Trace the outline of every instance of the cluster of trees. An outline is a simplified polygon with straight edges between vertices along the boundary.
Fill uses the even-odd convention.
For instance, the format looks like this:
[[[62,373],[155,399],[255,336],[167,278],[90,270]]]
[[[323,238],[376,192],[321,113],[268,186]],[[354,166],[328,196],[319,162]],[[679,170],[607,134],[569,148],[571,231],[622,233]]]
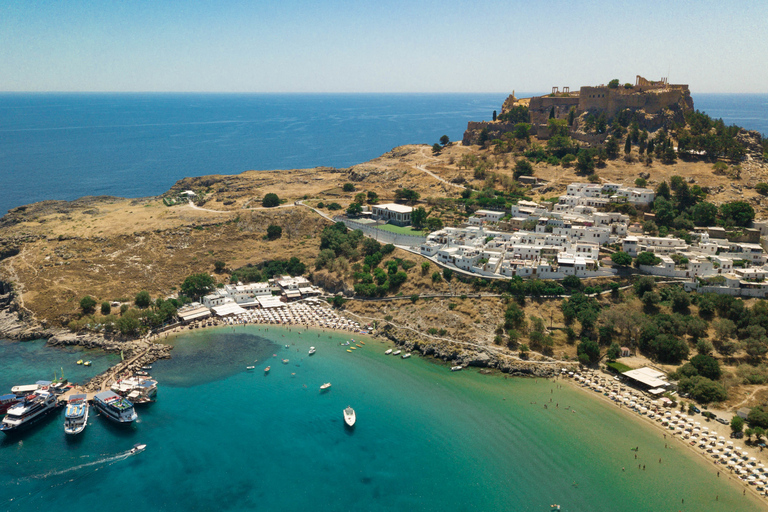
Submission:
[[[70,321],[68,328],[75,332],[85,329],[98,332],[113,333],[118,332],[123,335],[133,336],[145,331],[150,328],[157,328],[176,318],[177,310],[183,303],[184,299],[168,299],[158,298],[153,302],[148,292],[142,291],[136,295],[134,302],[135,308],[130,308],[127,304],[123,304],[120,309],[119,315],[112,314],[110,302],[102,301],[100,308],[101,317],[94,314],[97,303],[93,297],[85,296],[79,301],[83,313],[79,319]]]
[[[736,137],[741,128],[735,125],[726,126],[722,119],[715,120],[704,113],[697,110],[695,111],[687,112],[685,116],[686,126],[680,126],[676,128],[676,135],[678,142],[678,151],[680,155],[684,155],[689,158],[704,158],[711,161],[715,161],[719,158],[725,158],[735,161],[741,160],[746,153],[746,149]]]
[[[417,207],[412,211],[411,218],[412,227],[415,229],[424,229],[430,231],[442,229],[443,225],[443,221],[438,217],[429,217],[433,210],[427,211],[422,207]]]
[[[700,353],[692,358],[673,373],[670,377],[679,380],[679,389],[701,403],[720,402],[727,398],[726,388],[718,382],[723,374],[717,359],[706,353]]]
[[[449,144],[450,140],[447,135],[440,136],[439,143],[433,144],[432,149],[432,153],[435,155],[439,155],[445,146]]]
[[[378,196],[376,192],[370,191],[362,191],[355,195],[354,200],[349,206],[346,211],[347,216],[352,217],[359,216],[363,210],[362,205],[366,202],[373,205],[378,203]]]
[[[355,283],[354,288],[356,294],[363,296],[383,296],[391,290],[397,290],[407,279],[407,270],[413,267],[415,263],[397,258],[391,259],[386,262],[386,270],[379,267],[385,256],[393,252],[395,247],[391,244],[382,245],[377,241],[367,237],[363,242],[361,249],[363,256],[363,265],[358,265],[358,269],[354,274]]]
[[[251,263],[232,271],[230,278],[231,283],[243,282],[244,283],[263,282],[276,276],[285,275],[295,276],[304,274],[306,271],[306,266],[298,257],[292,257],[288,259],[282,259],[268,260],[255,265]],[[211,284],[210,289],[212,290],[215,284]],[[184,285],[182,285],[182,291],[184,291]],[[202,279],[203,273],[199,279]]]
[[[651,233],[657,233],[663,236],[672,233],[684,239],[690,238],[687,232],[693,230],[695,226],[711,226],[718,225],[728,227],[740,226],[745,227],[751,223],[755,216],[755,211],[749,203],[744,201],[735,201],[723,204],[719,207],[712,203],[706,202],[706,193],[697,185],[690,186],[681,176],[671,176],[669,184],[663,180],[656,189],[656,197],[651,208],[655,215],[655,220],[644,223],[643,229]]]

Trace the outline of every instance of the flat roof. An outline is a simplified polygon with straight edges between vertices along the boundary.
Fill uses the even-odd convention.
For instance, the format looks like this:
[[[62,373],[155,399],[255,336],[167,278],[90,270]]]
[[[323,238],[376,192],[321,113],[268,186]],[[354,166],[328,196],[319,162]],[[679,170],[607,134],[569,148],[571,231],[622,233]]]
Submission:
[[[647,367],[628,371],[623,373],[623,375],[648,386],[654,388],[664,387],[669,384],[665,379],[666,376],[663,372],[657,371]]]
[[[411,213],[414,208],[407,206],[394,203],[389,203],[387,204],[375,205],[374,208],[384,209],[393,211],[399,213]]]
[[[240,305],[232,303],[228,303],[221,306],[216,306],[212,308],[213,312],[218,316],[238,315],[247,312]]]
[[[281,302],[279,297],[273,296],[258,296],[257,299],[262,308],[270,308],[281,307],[285,305],[283,302]]]

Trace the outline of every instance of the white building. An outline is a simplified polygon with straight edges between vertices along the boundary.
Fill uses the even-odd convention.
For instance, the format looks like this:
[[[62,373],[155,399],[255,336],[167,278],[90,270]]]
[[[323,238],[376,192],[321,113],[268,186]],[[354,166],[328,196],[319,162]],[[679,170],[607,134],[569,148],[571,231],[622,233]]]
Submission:
[[[372,208],[372,219],[381,220],[402,226],[410,225],[413,208],[411,207],[394,203],[387,203],[389,204],[374,205]]]

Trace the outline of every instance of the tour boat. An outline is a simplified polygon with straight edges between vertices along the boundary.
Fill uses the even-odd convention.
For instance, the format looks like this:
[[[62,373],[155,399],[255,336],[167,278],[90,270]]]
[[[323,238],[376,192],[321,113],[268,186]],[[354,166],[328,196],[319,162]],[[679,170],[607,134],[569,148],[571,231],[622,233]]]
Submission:
[[[389,349],[385,351],[385,355],[389,355],[394,351],[391,349]]]
[[[350,427],[354,427],[356,420],[356,415],[354,409],[348,406],[343,412],[345,424]]]
[[[86,428],[89,412],[89,406],[87,400],[87,395],[82,394],[71,395],[67,403],[65,417],[64,430],[66,434],[73,435],[81,433]]]
[[[391,354],[395,355],[399,355],[401,352],[401,350],[397,350]]]
[[[138,418],[133,405],[130,401],[122,397],[110,390],[111,391],[102,391],[94,396],[93,401],[94,406],[109,419],[117,423],[124,424],[131,423],[137,420]]]
[[[14,394],[9,394],[0,396],[0,414],[5,414],[9,408],[23,400],[24,397]]]
[[[56,409],[57,405],[57,401],[55,395],[46,391],[41,391],[25,396],[23,400],[9,408],[5,417],[0,425],[0,428],[4,433],[9,434],[23,430],[37,422],[52,411]]]
[[[310,347],[309,352],[308,350],[308,355],[312,355],[316,352],[316,348],[314,347]]]
[[[151,379],[143,376],[134,376],[127,378],[121,379],[113,383],[110,388],[114,392],[126,398],[135,405],[153,402],[156,400],[157,388],[157,381]]]
[[[462,370],[463,367],[461,366],[453,366],[452,368],[451,366],[451,371],[458,371]]]
[[[331,383],[325,383],[320,386],[320,390],[323,391],[328,389],[331,387]]]
[[[411,354],[410,353],[406,353],[401,356],[402,359],[406,359],[411,357]]]

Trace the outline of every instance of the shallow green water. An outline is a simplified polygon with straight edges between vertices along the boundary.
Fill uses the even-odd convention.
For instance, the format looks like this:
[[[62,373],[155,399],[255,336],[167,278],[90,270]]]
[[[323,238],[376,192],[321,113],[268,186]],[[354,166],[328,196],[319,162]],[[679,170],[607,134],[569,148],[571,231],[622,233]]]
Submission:
[[[661,432],[630,421],[626,414],[578,389],[539,380],[484,376],[473,370],[458,372],[416,357],[406,360],[382,354],[388,345],[373,339],[350,354],[338,344],[350,337],[339,333],[293,332],[278,328],[239,327],[235,330],[194,331],[176,339],[173,359],[155,363],[152,373],[161,383],[157,403],[138,409],[140,422],[129,429],[117,429],[102,418],[93,418],[83,435],[75,441],[64,439],[61,416],[19,440],[1,440],[0,453],[8,476],[0,484],[1,510],[37,510],[41,504],[66,504],[74,510],[101,510],[104,502],[125,504],[134,509],[178,511],[209,510],[488,510],[541,511],[558,502],[567,511],[758,510],[758,505],[716,476],[714,466],[701,465],[682,445],[665,450]],[[354,430],[344,428],[341,411],[349,404],[355,408],[359,422]],[[136,442],[148,443],[148,450],[135,456],[122,455]],[[331,381],[331,391],[319,393],[320,384]],[[306,355],[310,344],[318,347],[315,356]],[[638,461],[630,448],[639,446]],[[253,363],[257,371],[244,370]]]

